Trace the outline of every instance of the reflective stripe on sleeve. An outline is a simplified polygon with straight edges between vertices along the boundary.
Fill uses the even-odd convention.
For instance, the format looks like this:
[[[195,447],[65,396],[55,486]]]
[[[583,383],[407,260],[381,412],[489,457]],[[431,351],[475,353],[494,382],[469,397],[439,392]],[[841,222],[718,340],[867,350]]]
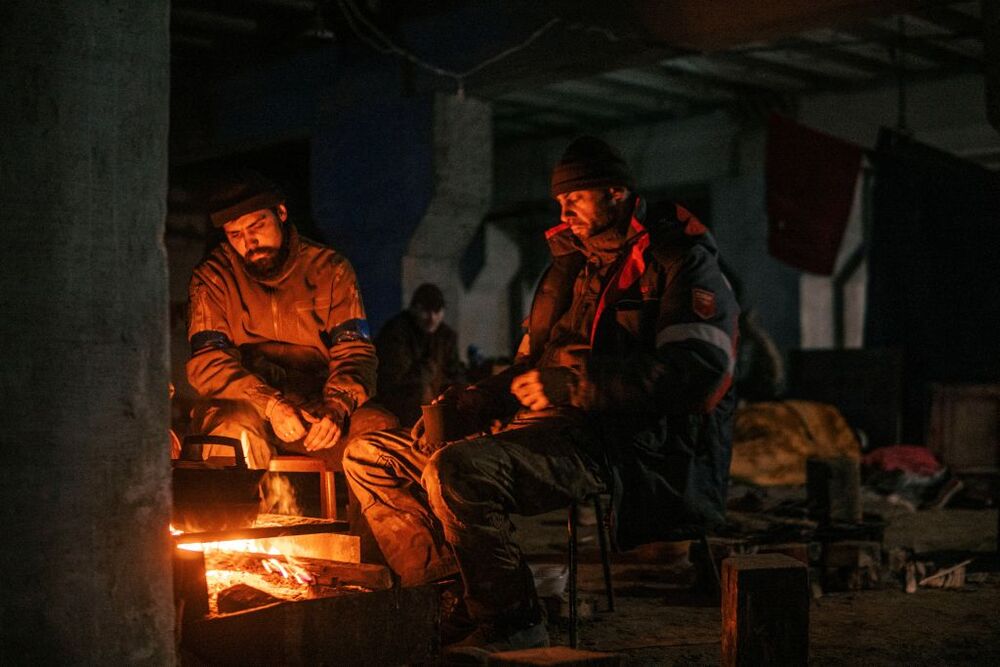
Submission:
[[[695,339],[717,347],[727,356],[727,372],[732,373],[735,367],[735,354],[733,348],[733,342],[730,336],[720,329],[711,325],[699,323],[687,323],[668,326],[659,332],[656,339],[657,347],[673,342]]]

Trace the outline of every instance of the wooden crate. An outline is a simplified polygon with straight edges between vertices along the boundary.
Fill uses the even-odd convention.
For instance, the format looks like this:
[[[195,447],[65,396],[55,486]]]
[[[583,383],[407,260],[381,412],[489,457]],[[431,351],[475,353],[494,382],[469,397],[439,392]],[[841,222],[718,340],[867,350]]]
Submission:
[[[931,415],[928,433],[928,447],[955,473],[996,471],[1000,466],[1000,384],[952,385],[934,384],[931,388]]]

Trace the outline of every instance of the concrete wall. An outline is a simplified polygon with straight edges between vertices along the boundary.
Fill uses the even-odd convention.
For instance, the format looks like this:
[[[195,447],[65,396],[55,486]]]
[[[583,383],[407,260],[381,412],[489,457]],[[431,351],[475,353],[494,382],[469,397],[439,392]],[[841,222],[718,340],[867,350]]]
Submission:
[[[2,524],[4,535],[0,549],[0,662],[31,664],[172,664],[174,660],[169,521],[170,496],[167,427],[167,276],[162,234],[165,210],[167,118],[169,82],[168,2],[113,0],[95,2],[7,0],[0,11],[0,72],[4,93],[0,108],[0,199],[4,212],[0,268],[0,388],[4,419],[0,435]]]
[[[491,224],[486,224],[483,238],[485,260],[472,285],[461,293],[461,312],[465,315],[460,319],[458,333],[461,347],[460,352],[465,354],[465,346],[475,345],[484,357],[511,356],[513,352],[511,334],[512,305],[509,297],[510,287],[520,270],[520,251],[516,243],[502,230]]]
[[[493,348],[493,336],[484,341],[477,336],[485,329],[492,332],[505,329],[506,317],[498,301],[505,297],[510,275],[504,281],[497,271],[479,271],[475,294],[469,294],[461,278],[460,262],[488,210],[492,192],[492,136],[491,113],[489,105],[480,101],[438,94],[434,101],[432,177],[433,194],[419,223],[408,241],[402,263],[401,299],[407,304],[414,290],[424,282],[436,283],[443,290],[447,304],[446,319],[459,335],[460,353],[469,342],[475,342],[489,354],[498,354]]]
[[[832,345],[832,296],[829,279],[804,275],[768,255],[764,167],[765,117],[736,119],[722,112],[701,117],[607,132],[602,136],[620,149],[635,171],[639,191],[666,195],[699,187],[710,191],[710,225],[719,242],[723,256],[743,282],[745,304],[757,310],[761,324],[770,331],[781,348]],[[982,77],[960,76],[941,81],[911,85],[907,89],[907,123],[917,139],[955,153],[972,157],[1000,149],[1000,137],[987,121]],[[798,119],[804,124],[867,147],[874,147],[880,125],[895,125],[897,114],[895,86],[866,92],[820,95],[800,100]],[[550,171],[570,138],[514,142],[496,149],[494,210],[514,209],[546,200]],[[849,285],[848,338],[860,342],[860,311],[863,307],[864,269]],[[543,244],[542,231],[551,220],[537,225],[537,244]]]

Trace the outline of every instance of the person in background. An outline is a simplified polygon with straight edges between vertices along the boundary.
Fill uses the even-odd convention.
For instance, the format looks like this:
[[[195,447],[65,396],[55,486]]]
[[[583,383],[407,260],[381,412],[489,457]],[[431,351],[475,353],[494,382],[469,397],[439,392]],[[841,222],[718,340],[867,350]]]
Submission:
[[[454,330],[444,322],[445,304],[443,293],[437,285],[424,283],[414,291],[408,309],[396,315],[383,326],[374,342],[379,360],[377,384],[379,402],[395,414],[403,426],[412,426],[421,415],[421,405],[427,404],[451,385],[464,381],[463,368],[458,355],[457,336]]]
[[[706,226],[679,204],[650,205],[637,194],[628,165],[612,147],[595,137],[583,137],[570,144],[552,173],[551,192],[561,207],[561,222],[545,233],[553,259],[536,290],[527,329],[513,367],[467,388],[448,391],[438,399],[440,412],[452,411],[468,436],[448,442],[433,442],[419,423],[412,429],[372,433],[353,440],[345,451],[344,472],[387,561],[405,586],[440,582],[443,602],[462,591],[472,627],[462,623],[461,605],[443,606],[442,640],[453,657],[481,659],[491,652],[548,645],[548,637],[531,572],[515,539],[510,514],[534,515],[555,510],[595,493],[611,492],[613,539],[620,550],[659,540],[680,539],[724,522],[735,396],[733,385],[739,308],[718,264],[718,249]]]
[[[195,268],[189,286],[188,336],[192,352],[186,368],[189,381],[201,398],[192,411],[191,432],[239,438],[245,432],[248,440],[247,462],[251,468],[266,468],[270,457],[277,452],[302,453],[322,458],[339,470],[343,447],[352,434],[391,427],[397,422],[389,412],[367,402],[374,390],[377,362],[355,274],[349,260],[332,249],[300,236],[289,220],[284,196],[275,184],[250,169],[220,175],[207,200],[212,224],[222,230],[226,239]],[[202,455],[232,455],[226,448],[210,446]]]

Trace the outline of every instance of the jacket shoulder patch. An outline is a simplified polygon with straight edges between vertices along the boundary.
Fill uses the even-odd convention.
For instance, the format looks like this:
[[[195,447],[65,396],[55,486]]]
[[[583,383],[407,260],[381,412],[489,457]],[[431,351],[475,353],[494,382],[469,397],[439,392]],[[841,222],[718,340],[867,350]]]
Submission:
[[[692,311],[699,317],[704,320],[710,320],[716,313],[716,300],[715,293],[709,290],[701,288],[693,288],[692,293]]]

